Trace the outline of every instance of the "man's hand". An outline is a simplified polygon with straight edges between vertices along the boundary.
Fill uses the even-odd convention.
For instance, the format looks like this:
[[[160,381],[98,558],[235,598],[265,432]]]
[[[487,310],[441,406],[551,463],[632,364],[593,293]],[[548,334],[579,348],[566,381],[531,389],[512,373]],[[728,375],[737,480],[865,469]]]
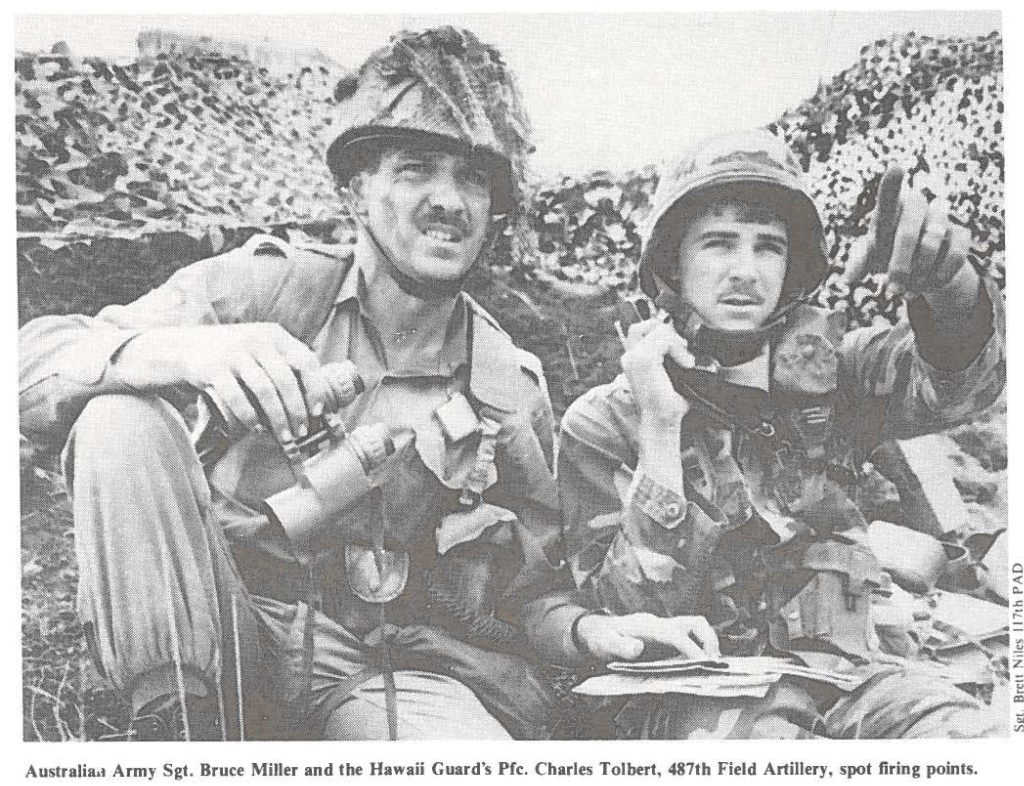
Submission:
[[[664,367],[666,357],[687,368],[694,368],[695,358],[688,350],[687,341],[678,334],[671,325],[656,317],[632,324],[624,341],[626,350],[621,359],[622,368],[628,380],[641,415],[641,420],[669,425],[677,425],[689,409],[689,404],[674,388]]]
[[[871,218],[868,232],[852,251],[844,278],[848,285],[854,286],[865,273],[886,271],[888,275],[888,287],[892,295],[920,295],[929,296],[944,292],[964,269],[970,246],[970,233],[966,228],[950,223],[945,201],[936,197],[930,204],[922,193],[906,188],[903,168],[895,166],[888,169],[880,182],[876,208]],[[972,282],[962,281],[964,291],[973,294],[977,288],[976,273]]]
[[[587,614],[577,622],[576,638],[591,656],[602,662],[618,660],[634,660],[640,657],[648,643],[667,645],[675,649],[681,654],[691,658],[714,658],[720,656],[719,643],[715,632],[704,616],[659,617],[649,613],[635,613],[621,616],[608,616],[600,614]]]
[[[250,429],[264,420],[282,441],[307,435],[309,416],[319,416],[329,395],[329,384],[314,353],[280,326],[271,322],[228,325],[163,327],[145,331],[128,342],[117,355],[112,365],[113,372],[121,382],[141,390],[151,390],[185,383],[210,393],[230,411],[224,414],[235,418]]]

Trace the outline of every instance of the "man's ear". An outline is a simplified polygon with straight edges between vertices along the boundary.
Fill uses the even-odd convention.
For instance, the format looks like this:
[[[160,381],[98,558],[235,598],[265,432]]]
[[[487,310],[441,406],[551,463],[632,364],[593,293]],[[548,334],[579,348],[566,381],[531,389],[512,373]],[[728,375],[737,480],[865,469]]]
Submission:
[[[352,176],[347,183],[338,182],[338,193],[353,213],[362,218],[366,218],[368,214],[365,197],[366,185],[365,174],[361,172]]]

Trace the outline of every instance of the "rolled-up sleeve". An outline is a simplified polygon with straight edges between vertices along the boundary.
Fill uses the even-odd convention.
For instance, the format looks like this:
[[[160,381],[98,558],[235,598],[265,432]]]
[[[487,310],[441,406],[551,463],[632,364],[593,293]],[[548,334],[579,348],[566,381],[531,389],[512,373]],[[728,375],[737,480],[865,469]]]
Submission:
[[[106,393],[132,392],[110,374],[111,362],[121,347],[144,331],[157,327],[260,321],[265,304],[270,302],[288,268],[279,259],[254,259],[252,249],[248,246],[193,264],[176,272],[167,282],[128,305],[109,305],[93,317],[80,315],[44,316],[27,323],[19,332],[19,396],[22,433],[43,447],[59,448],[82,409],[92,397]],[[175,391],[164,391],[173,399]]]

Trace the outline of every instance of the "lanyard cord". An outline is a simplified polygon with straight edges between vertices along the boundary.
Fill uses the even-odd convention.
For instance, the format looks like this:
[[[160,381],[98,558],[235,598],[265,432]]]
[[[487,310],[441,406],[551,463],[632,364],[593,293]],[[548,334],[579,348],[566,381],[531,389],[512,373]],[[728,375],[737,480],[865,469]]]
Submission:
[[[379,645],[380,665],[384,688],[385,704],[390,740],[394,741],[398,739],[397,695],[391,658],[390,645],[392,636],[391,627],[387,619],[387,601],[379,603],[379,621],[380,641]],[[376,525],[373,535],[373,552],[379,577],[383,576],[385,568],[385,540],[383,508],[380,489],[374,489],[381,515],[376,516]]]
[[[395,742],[398,738],[397,694],[390,650],[390,637],[387,632],[388,621],[387,623],[386,603],[381,603],[379,621],[381,633],[380,650],[380,666],[384,688],[385,704],[390,740]]]

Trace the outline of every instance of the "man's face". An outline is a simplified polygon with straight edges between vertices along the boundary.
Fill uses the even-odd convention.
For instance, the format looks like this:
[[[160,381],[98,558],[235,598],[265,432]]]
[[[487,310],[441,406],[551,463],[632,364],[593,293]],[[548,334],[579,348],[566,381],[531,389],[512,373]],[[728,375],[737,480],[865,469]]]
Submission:
[[[765,217],[752,220],[741,206],[724,206],[703,214],[692,222],[681,240],[679,252],[680,295],[709,327],[726,331],[752,330],[762,327],[779,303],[786,273],[789,251],[787,226],[782,220]]]
[[[466,274],[479,255],[486,239],[490,218],[492,174],[486,165],[467,156],[423,147],[390,148],[383,153],[377,171],[360,173],[351,183],[357,202],[364,211],[365,221],[394,264],[406,275],[423,282],[459,280]]]

